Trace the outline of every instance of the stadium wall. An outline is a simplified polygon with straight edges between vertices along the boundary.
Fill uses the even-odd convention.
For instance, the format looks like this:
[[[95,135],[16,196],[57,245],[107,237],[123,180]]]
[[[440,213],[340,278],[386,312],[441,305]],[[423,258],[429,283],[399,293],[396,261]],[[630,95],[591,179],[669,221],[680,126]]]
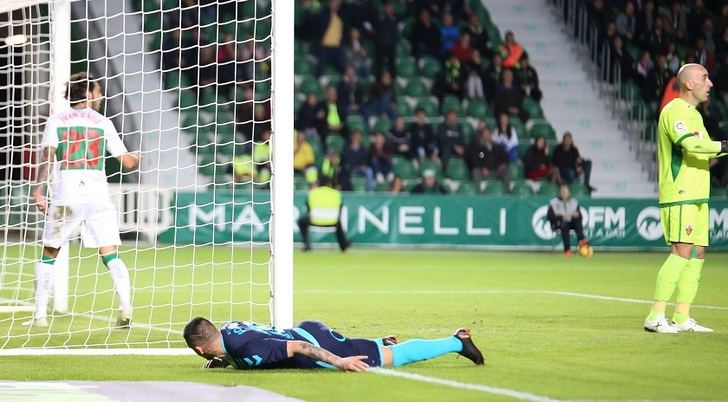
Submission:
[[[342,215],[347,234],[357,245],[426,247],[433,246],[514,249],[552,249],[560,246],[560,239],[552,232],[546,217],[549,197],[500,197],[429,195],[389,195],[345,193]],[[237,242],[244,243],[267,243],[270,213],[270,197],[263,191],[244,193],[218,191],[214,193],[204,192],[179,193],[170,206],[175,220],[173,226],[159,235],[158,241],[178,244],[193,243],[197,244]],[[657,205],[655,199],[607,199],[591,198],[581,201],[585,232],[594,247],[605,249],[665,249]],[[728,200],[715,200],[710,203],[711,248],[728,250]],[[294,222],[291,222],[295,241],[301,241],[295,221],[305,209],[305,193],[297,193],[295,197]],[[312,239],[318,243],[335,243],[333,229],[313,228]]]

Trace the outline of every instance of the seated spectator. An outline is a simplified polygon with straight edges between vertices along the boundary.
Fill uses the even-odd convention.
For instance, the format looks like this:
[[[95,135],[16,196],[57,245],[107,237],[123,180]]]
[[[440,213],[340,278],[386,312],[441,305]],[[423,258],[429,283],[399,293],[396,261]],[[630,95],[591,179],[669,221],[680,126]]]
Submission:
[[[254,106],[254,95],[252,86],[247,85],[243,87],[243,100],[237,104],[235,117],[236,123],[236,132],[244,137],[245,140],[252,138],[253,132]],[[300,117],[300,110],[299,115]]]
[[[315,183],[317,177],[317,173],[315,165],[315,155],[312,146],[306,139],[305,133],[301,131],[296,131],[296,141],[294,144],[294,159],[293,157],[294,174],[303,176],[309,184]]]
[[[326,138],[329,133],[337,133],[343,136],[345,127],[343,123],[344,118],[338,106],[338,92],[334,86],[327,87],[325,95],[326,97],[321,106],[325,111],[325,123],[324,130],[318,133],[325,144],[326,142]]]
[[[617,32],[624,37],[630,42],[635,39],[636,27],[637,23],[635,15],[635,10],[634,5],[631,1],[627,1],[624,6],[624,10],[618,14],[616,21]]]
[[[515,72],[516,78],[518,83],[519,83],[524,96],[536,100],[534,101],[540,102],[542,95],[539,85],[539,80],[537,72],[530,64],[528,55],[525,51],[521,59],[521,68]]]
[[[475,49],[471,45],[471,36],[467,33],[462,33],[458,40],[453,46],[450,50],[450,54],[464,64],[470,61],[473,53]]]
[[[544,136],[539,136],[535,138],[534,144],[529,147],[524,157],[524,166],[525,176],[531,180],[537,180],[546,179],[556,183],[560,183],[561,179],[559,175],[559,170],[553,165],[549,154],[549,150]]]
[[[517,133],[510,123],[510,118],[507,114],[503,113],[498,116],[498,120],[493,132],[493,141],[503,147],[507,153],[509,162],[514,163],[518,161],[518,146],[519,142]]]
[[[463,28],[463,32],[470,35],[473,48],[477,50],[484,56],[488,58],[490,57],[492,53],[490,47],[490,39],[487,30],[484,29],[477,14],[472,13],[468,19],[468,24]]]
[[[321,10],[321,11],[315,18],[315,22],[310,25],[319,29],[319,37],[318,63],[316,73],[320,76],[325,69],[333,63],[342,74],[347,63],[346,56],[342,47],[343,35],[347,28],[348,24],[340,12],[342,0],[329,0],[329,5]]]
[[[673,0],[670,7],[665,9],[662,15],[665,23],[664,27],[667,34],[674,38],[679,42],[685,44],[687,43],[687,19],[685,10],[680,1]]]
[[[389,192],[397,194],[405,191],[404,184],[404,182],[401,177],[398,176],[394,176],[389,186]]]
[[[728,24],[721,31],[717,31],[717,35],[716,35],[714,40],[715,44],[715,48],[716,58],[721,64],[725,65],[725,62],[723,62],[728,56]],[[726,4],[725,9],[728,9],[728,4]],[[728,23],[728,18],[726,20]]]
[[[332,182],[334,186],[341,189],[342,173],[342,167],[341,158],[338,152],[334,148],[329,148],[326,157],[322,163],[321,167],[320,176],[325,177]],[[350,185],[350,181],[348,184]]]
[[[571,198],[569,189],[567,185],[560,186],[560,195],[550,200],[547,216],[553,230],[560,230],[564,249],[565,256],[569,257],[574,256],[570,246],[571,230],[575,230],[580,248],[588,244],[583,232],[582,218],[577,199]]]
[[[423,172],[422,181],[412,188],[411,192],[417,194],[446,194],[449,192],[441,184],[437,182],[436,176],[434,170],[428,169]]]
[[[660,16],[655,19],[653,30],[647,33],[644,45],[646,49],[650,51],[653,55],[664,51],[672,41],[670,35],[664,30],[664,21]],[[676,46],[673,46],[672,52],[676,55]]]
[[[215,51],[215,47],[212,45],[206,45],[199,48],[200,55],[199,60],[199,67],[198,71],[199,77],[199,86],[204,87],[208,86],[216,82],[217,78],[217,61]]]
[[[444,53],[441,50],[441,36],[440,31],[437,27],[431,20],[431,16],[429,11],[423,7],[419,12],[417,21],[413,26],[410,39],[413,49],[413,53],[416,58],[421,58],[427,54],[441,60]]]
[[[504,43],[500,47],[500,53],[503,59],[503,67],[508,69],[513,68],[520,68],[520,61],[524,51],[523,47],[518,43],[516,42],[515,37],[512,31],[506,31]]]
[[[373,134],[373,141],[369,149],[369,157],[371,166],[374,176],[376,182],[380,184],[391,180],[393,176],[392,171],[392,152],[383,133],[378,131]]]
[[[449,159],[453,156],[461,158],[465,156],[465,152],[462,133],[462,128],[460,124],[457,120],[457,113],[453,110],[449,110],[446,115],[446,120],[439,126],[438,133],[438,143],[439,155],[442,165],[443,171],[446,171]]]
[[[455,56],[450,56],[445,62],[443,68],[435,82],[433,90],[434,95],[437,96],[440,101],[447,95],[452,95],[462,99],[463,95],[463,86],[462,88],[464,70],[461,62]]]
[[[467,99],[485,99],[485,87],[482,78],[484,74],[482,62],[479,50],[473,50],[471,58],[465,66],[465,71],[464,94]]]
[[[420,160],[420,161],[426,158],[438,161],[439,159],[439,151],[437,143],[437,139],[431,127],[427,122],[426,114],[423,109],[417,108],[415,116],[415,121],[409,127],[409,131],[412,144],[413,156]]]
[[[365,77],[369,75],[371,68],[372,61],[362,43],[360,31],[356,28],[352,28],[349,33],[349,38],[344,46],[344,50],[349,66],[353,67],[359,77]]]
[[[504,69],[502,75],[502,83],[497,87],[496,91],[494,109],[495,116],[505,113],[512,117],[516,117],[521,119],[525,123],[529,117],[528,112],[522,109],[523,93],[520,88],[515,85],[514,80],[513,71],[510,69]]]
[[[379,79],[373,89],[371,96],[371,100],[368,106],[367,115],[377,116],[378,115],[387,115],[390,119],[394,120],[396,116],[395,97],[395,89],[391,73],[385,70],[381,74]]]
[[[399,115],[395,120],[389,138],[390,147],[395,155],[401,156],[411,160],[415,156],[412,144],[411,132],[406,128],[404,117]]]
[[[368,191],[374,190],[375,184],[372,168],[368,164],[368,151],[363,147],[362,140],[362,133],[357,130],[353,130],[350,136],[349,141],[342,151],[341,160],[342,158],[342,168],[341,185],[343,190],[352,190],[351,179],[352,175],[362,176],[366,178]]]
[[[492,141],[491,132],[487,126],[483,125],[480,129],[479,136],[474,137],[468,149],[468,163],[471,173],[473,182],[480,186],[482,180],[492,178],[498,178],[503,184],[508,191],[510,191],[512,179],[508,166],[508,156],[504,148]]]
[[[634,77],[634,61],[628,52],[624,48],[624,42],[620,36],[616,36],[613,40],[611,51],[611,63],[613,69],[619,68],[621,73],[621,79],[624,81]],[[614,82],[616,75],[614,71],[609,72],[609,76],[610,82]]]
[[[376,61],[377,63],[376,70],[379,75],[383,70],[395,71],[395,67],[396,45],[399,39],[398,19],[395,13],[394,5],[391,0],[384,3],[383,11],[379,13],[374,32],[377,54]]]
[[[646,46],[647,39],[650,33],[654,30],[654,26],[656,18],[656,14],[653,0],[646,0],[642,2],[641,10],[637,13],[635,35],[638,43]]]
[[[483,79],[485,94],[487,100],[492,103],[496,100],[496,91],[502,79],[503,66],[502,65],[502,57],[497,53],[492,56],[491,64],[486,69]]]
[[[653,71],[654,83],[651,87],[652,91],[644,99],[649,102],[655,102],[659,101],[662,94],[673,73],[669,68],[666,58],[664,54],[658,55],[656,65]]]
[[[442,18],[442,23],[439,28],[441,37],[441,50],[440,50],[442,54],[448,54],[460,35],[460,29],[458,25],[454,23],[454,19],[451,13],[445,13]]]
[[[266,182],[270,180],[271,169],[270,166],[271,159],[270,138],[271,130],[265,130],[260,133],[260,136],[255,137],[252,146],[252,156],[257,172],[257,180],[260,182]]]
[[[339,108],[343,116],[347,116],[351,113],[360,113],[362,109],[362,104],[364,97],[362,89],[354,67],[352,66],[348,66],[339,84],[337,97]]]
[[[656,79],[654,71],[654,64],[648,51],[642,51],[639,59],[637,62],[636,69],[635,80],[640,89],[642,95],[645,101],[649,101],[655,93],[655,85]]]
[[[562,142],[554,149],[553,156],[553,165],[558,168],[563,183],[570,184],[574,182],[578,177],[583,175],[583,182],[590,192],[595,191],[595,188],[591,187],[590,182],[590,177],[592,165],[591,160],[582,158],[578,150],[573,143],[573,138],[571,133],[567,131],[563,134]]]
[[[672,74],[676,74],[679,68],[683,63],[678,53],[677,46],[674,41],[670,41],[667,45],[665,53],[666,60],[669,68]]]
[[[181,51],[183,43],[181,31],[178,27],[168,32],[163,33],[162,50],[162,64],[164,71],[168,71],[174,68],[183,67],[181,64]],[[177,74],[176,69],[173,74]]]
[[[257,172],[250,153],[245,152],[234,156],[232,164],[233,174],[235,183],[249,183],[255,180]]]
[[[258,142],[263,135],[263,133],[267,131],[269,136],[272,127],[271,122],[271,115],[267,105],[262,103],[256,103],[254,110],[253,133],[253,139]]]
[[[326,128],[326,108],[324,103],[319,103],[318,97],[313,91],[307,94],[306,100],[299,110],[295,125],[296,129],[304,132],[306,136],[317,135],[324,136]]]
[[[705,45],[706,41],[704,36],[701,33],[694,42],[694,46],[690,49],[689,54],[692,55],[695,62],[700,64],[704,66],[709,72],[712,71],[715,65],[714,53],[709,49]]]
[[[233,99],[232,93],[236,79],[236,54],[235,37],[231,34],[224,34],[223,41],[218,47],[217,58],[217,72],[218,94],[222,94],[228,99]]]

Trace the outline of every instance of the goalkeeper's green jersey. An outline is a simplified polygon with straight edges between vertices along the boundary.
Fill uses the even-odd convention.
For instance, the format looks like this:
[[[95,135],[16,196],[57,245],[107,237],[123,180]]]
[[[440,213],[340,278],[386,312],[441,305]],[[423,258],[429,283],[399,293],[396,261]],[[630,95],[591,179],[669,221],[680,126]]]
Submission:
[[[711,140],[703,124],[702,117],[695,107],[680,98],[676,98],[667,104],[660,113],[658,127],[658,147],[657,152],[659,175],[659,202],[661,207],[683,204],[697,204],[709,201],[710,182],[709,159],[717,156],[721,150],[721,142]]]

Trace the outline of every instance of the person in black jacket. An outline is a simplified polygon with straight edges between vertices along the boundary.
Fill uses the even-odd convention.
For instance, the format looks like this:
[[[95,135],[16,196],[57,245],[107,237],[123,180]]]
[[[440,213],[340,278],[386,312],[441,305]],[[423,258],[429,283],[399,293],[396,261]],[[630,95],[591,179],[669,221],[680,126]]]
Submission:
[[[553,155],[553,164],[558,170],[563,183],[570,184],[579,177],[583,175],[584,185],[588,188],[590,192],[596,190],[590,184],[590,177],[592,165],[591,160],[582,158],[578,150],[573,143],[573,138],[571,133],[567,131],[564,133],[562,141],[554,150]]]
[[[508,166],[508,155],[503,147],[493,142],[491,132],[487,125],[480,128],[479,136],[474,137],[468,149],[468,156],[467,160],[471,173],[473,182],[480,186],[481,180],[489,178],[497,178],[501,180],[505,188],[510,192],[512,179]]]
[[[436,139],[432,128],[427,122],[425,111],[422,109],[418,108],[415,115],[416,119],[409,127],[409,131],[412,145],[413,154],[418,160],[422,160],[426,158],[434,160],[439,160],[439,151]]]
[[[523,160],[525,173],[526,177],[531,180],[539,180],[544,179],[560,184],[561,180],[558,169],[553,165],[549,154],[549,150],[544,135],[536,137],[533,145],[529,147]]]
[[[387,70],[391,72],[395,71],[395,65],[396,47],[399,37],[398,20],[395,14],[394,4],[390,0],[384,3],[383,12],[380,13],[376,22],[375,39],[377,53],[375,71],[378,76],[383,70]]]
[[[457,113],[453,110],[449,110],[446,115],[446,120],[442,123],[438,129],[438,147],[440,154],[440,159],[442,163],[443,171],[447,170],[448,159],[453,156],[462,158],[465,154],[462,133],[462,128],[457,119]]]
[[[441,42],[441,35],[439,30],[435,24],[431,21],[431,17],[429,11],[424,8],[420,10],[418,20],[413,26],[411,34],[411,41],[413,49],[413,55],[417,58],[428,55],[442,60],[443,54],[440,46]]]

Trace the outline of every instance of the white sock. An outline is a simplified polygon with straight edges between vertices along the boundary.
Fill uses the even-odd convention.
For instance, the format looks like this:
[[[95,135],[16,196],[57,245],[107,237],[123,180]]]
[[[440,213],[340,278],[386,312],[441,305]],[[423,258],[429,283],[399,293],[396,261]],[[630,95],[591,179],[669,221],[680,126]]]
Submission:
[[[35,272],[36,283],[35,306],[34,318],[38,319],[47,317],[48,301],[54,285],[54,272],[53,265],[42,262],[38,262],[36,265]]]
[[[120,310],[125,311],[131,311],[131,290],[129,277],[127,268],[123,261],[119,258],[116,258],[108,262],[108,266],[113,282],[115,291],[116,291],[120,299]]]

